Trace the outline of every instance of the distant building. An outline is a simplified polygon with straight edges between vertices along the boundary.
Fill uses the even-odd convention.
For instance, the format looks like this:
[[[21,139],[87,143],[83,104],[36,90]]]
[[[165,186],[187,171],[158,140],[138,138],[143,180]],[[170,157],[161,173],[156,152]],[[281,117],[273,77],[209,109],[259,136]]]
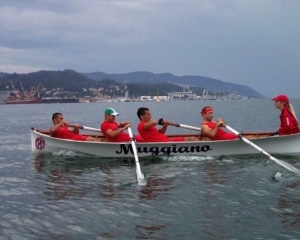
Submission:
[[[168,100],[169,98],[169,96],[154,96],[153,99],[156,100]]]
[[[159,99],[160,100],[168,100],[169,98],[169,96],[140,96],[139,100],[142,101],[151,101]]]
[[[196,99],[197,97],[198,96],[194,93],[190,91],[186,92],[187,91],[183,92],[171,92],[167,93],[169,98],[173,99],[172,98],[188,99]]]
[[[140,96],[140,101],[148,101],[153,100],[153,97],[149,96]]]

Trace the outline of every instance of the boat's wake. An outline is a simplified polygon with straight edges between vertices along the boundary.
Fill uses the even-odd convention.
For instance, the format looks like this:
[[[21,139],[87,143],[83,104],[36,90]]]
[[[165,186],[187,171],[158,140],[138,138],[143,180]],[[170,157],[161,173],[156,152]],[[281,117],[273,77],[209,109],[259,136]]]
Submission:
[[[58,157],[56,156],[69,157],[77,157],[75,156],[82,157],[89,156],[90,158],[90,155],[87,155],[87,154],[74,151],[70,150],[62,149],[64,150],[60,150],[52,152],[52,155]]]
[[[274,176],[271,178],[275,181],[279,181],[277,182],[281,181],[284,175],[284,174],[280,172],[276,172]]]
[[[200,162],[212,160],[216,159],[216,158],[209,156],[173,156],[169,157],[165,156],[160,157],[164,160],[171,162]]]

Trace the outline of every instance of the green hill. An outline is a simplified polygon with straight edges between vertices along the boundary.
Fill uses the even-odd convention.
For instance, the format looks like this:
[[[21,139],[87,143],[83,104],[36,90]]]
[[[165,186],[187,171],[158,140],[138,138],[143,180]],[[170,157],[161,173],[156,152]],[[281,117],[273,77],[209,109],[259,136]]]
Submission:
[[[168,73],[155,74],[150,72],[145,72],[141,71],[139,72],[135,72],[123,74],[107,74],[102,72],[82,73],[85,76],[91,79],[98,80],[105,78],[113,79],[118,82],[125,83],[153,83],[151,84],[166,82],[173,84],[177,84],[195,87],[204,88],[210,92],[235,92],[241,95],[247,96],[253,98],[262,98],[263,96],[259,93],[248,86],[236,84],[215,79],[199,76],[176,76],[172,74]]]
[[[185,76],[179,77],[168,73],[156,74],[149,72],[136,72],[124,74],[107,74],[102,72],[88,73],[79,73],[73,70],[55,71],[43,71],[45,70],[26,74],[15,74],[0,73],[0,90],[13,90],[12,84],[17,89],[22,90],[22,85],[25,90],[36,89],[39,85],[39,93],[43,96],[51,96],[51,94],[60,94],[60,96],[74,96],[78,97],[91,96],[103,97],[107,96],[114,97],[124,97],[126,91],[129,92],[130,97],[135,96],[149,95],[153,96],[159,93],[159,95],[165,95],[169,92],[182,92],[184,87],[188,86],[188,88],[198,95],[202,95],[204,89],[208,90],[211,94],[219,92],[224,93],[230,93],[234,92],[244,96],[261,99],[262,95],[250,88],[244,85],[240,85],[199,76]]]
[[[164,95],[166,92],[175,91],[181,91],[182,88],[173,84],[167,83],[148,84],[132,83],[120,83],[108,78],[104,78],[99,81],[95,81],[73,70],[65,70],[63,71],[40,71],[27,74],[5,74],[3,73],[0,79],[0,90],[8,90],[13,91],[13,85],[16,89],[21,90],[23,85],[24,90],[36,89],[39,85],[39,91],[42,96],[47,96],[46,91],[51,91],[51,93],[57,92],[61,93],[60,97],[67,96],[75,96],[77,97],[92,96],[104,97],[102,96],[119,97],[124,97],[126,90],[128,90],[130,96],[152,95],[156,95],[158,91],[160,95]]]

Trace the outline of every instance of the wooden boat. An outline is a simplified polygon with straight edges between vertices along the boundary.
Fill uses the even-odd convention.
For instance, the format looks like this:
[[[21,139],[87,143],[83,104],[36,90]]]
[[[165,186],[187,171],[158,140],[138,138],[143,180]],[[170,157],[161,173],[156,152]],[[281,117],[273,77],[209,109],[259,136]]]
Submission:
[[[173,156],[177,155],[204,156],[232,155],[249,154],[254,154],[259,152],[256,149],[240,140],[211,141],[203,139],[198,142],[177,142],[155,143],[136,143],[137,152],[139,157],[156,156]],[[41,130],[37,130],[31,127],[31,138],[32,152],[50,152],[65,149],[85,153],[102,157],[112,157],[116,158],[121,157],[134,157],[133,150],[130,142],[115,143],[107,142],[94,142],[86,141],[86,142],[54,138],[49,135],[49,131]],[[298,154],[300,151],[300,134],[288,135],[289,136],[268,137],[269,133],[243,133],[243,137],[247,138],[271,154]],[[200,136],[193,134],[176,134],[168,136]]]

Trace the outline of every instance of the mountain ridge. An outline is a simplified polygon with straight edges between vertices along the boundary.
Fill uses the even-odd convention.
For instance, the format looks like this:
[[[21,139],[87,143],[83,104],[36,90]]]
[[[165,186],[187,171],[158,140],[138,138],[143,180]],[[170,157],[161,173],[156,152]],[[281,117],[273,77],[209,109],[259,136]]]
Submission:
[[[0,90],[12,90],[11,83],[20,90],[23,84],[25,89],[29,89],[40,84],[47,89],[62,88],[66,91],[71,91],[80,96],[91,94],[93,92],[87,90],[91,88],[97,89],[102,88],[102,95],[117,96],[124,95],[126,88],[131,94],[138,95],[156,95],[158,91],[160,95],[164,95],[170,92],[181,92],[185,86],[198,95],[202,95],[204,89],[212,94],[217,93],[237,93],[240,95],[252,98],[260,98],[264,97],[260,93],[245,85],[241,85],[205,77],[192,75],[176,76],[170,73],[162,73],[156,74],[151,72],[139,71],[122,74],[110,74],[102,72],[80,73],[70,69],[60,71],[52,71],[42,70],[35,72],[24,74],[19,74],[15,73],[11,74],[0,72]]]
[[[126,73],[122,74],[109,74],[102,72],[80,73],[83,75],[91,79],[98,81],[104,78],[109,78],[118,82],[129,83],[141,83],[145,82],[150,83],[157,83],[166,82],[170,83],[183,85],[188,86],[194,86],[201,87],[211,92],[231,92],[235,91],[241,95],[247,96],[251,98],[263,98],[263,95],[249,87],[245,85],[238,84],[227,82],[220,80],[201,76],[193,75],[189,75],[177,76],[170,73],[162,73],[156,74],[151,72],[143,71],[137,71],[135,72]]]

